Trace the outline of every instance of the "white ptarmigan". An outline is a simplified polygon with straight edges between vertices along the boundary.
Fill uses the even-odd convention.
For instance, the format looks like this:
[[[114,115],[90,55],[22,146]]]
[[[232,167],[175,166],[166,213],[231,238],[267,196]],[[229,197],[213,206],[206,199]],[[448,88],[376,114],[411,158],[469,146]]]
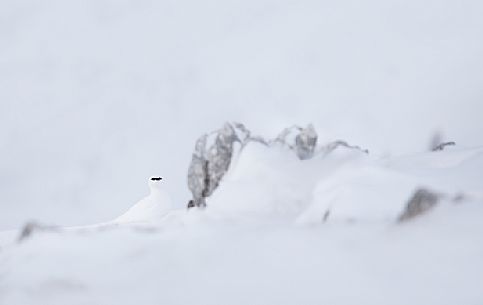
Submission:
[[[162,218],[172,209],[172,202],[170,197],[162,187],[162,177],[150,177],[149,182],[150,194],[130,208],[129,210],[115,220],[115,222],[129,223],[146,222],[153,222]]]

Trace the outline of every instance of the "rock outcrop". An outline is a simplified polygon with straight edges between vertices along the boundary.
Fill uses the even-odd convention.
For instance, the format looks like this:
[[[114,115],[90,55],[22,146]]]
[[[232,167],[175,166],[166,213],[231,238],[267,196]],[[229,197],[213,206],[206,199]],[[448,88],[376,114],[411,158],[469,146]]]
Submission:
[[[318,135],[313,125],[309,124],[306,128],[295,125],[285,129],[275,139],[266,139],[260,136],[253,135],[250,130],[240,123],[226,123],[221,129],[202,135],[196,142],[190,165],[188,171],[188,186],[194,198],[188,202],[188,208],[206,206],[206,198],[212,195],[219,185],[229,168],[233,158],[236,152],[240,153],[247,144],[251,142],[255,142],[269,147],[277,145],[285,146],[294,151],[297,157],[301,160],[308,160],[319,154],[325,156],[340,146],[361,151],[368,154],[368,151],[363,149],[358,146],[353,146],[344,141],[339,140],[328,143],[324,146],[318,147]],[[240,143],[238,151],[235,151],[235,143]]]
[[[418,188],[414,193],[407,203],[405,208],[397,220],[400,222],[406,221],[425,213],[431,209],[438,204],[441,198],[441,195],[435,192],[429,190],[425,188]]]

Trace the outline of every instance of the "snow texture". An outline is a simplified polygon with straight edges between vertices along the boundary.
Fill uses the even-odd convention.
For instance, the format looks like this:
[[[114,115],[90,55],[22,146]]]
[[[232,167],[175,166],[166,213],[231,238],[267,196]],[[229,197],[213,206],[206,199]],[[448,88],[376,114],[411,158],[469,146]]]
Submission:
[[[461,148],[481,145],[483,102],[483,39],[483,2],[479,0],[442,1],[394,0],[341,1],[285,0],[170,1],[52,0],[2,0],[0,6],[0,194],[3,209],[0,215],[0,229],[16,229],[30,220],[65,225],[94,223],[112,219],[128,209],[144,190],[143,180],[154,172],[162,174],[175,206],[184,208],[192,195],[186,186],[186,169],[191,159],[193,145],[202,132],[217,129],[227,120],[246,123],[254,133],[273,138],[283,128],[291,124],[314,123],[320,143],[341,139],[370,149],[372,154],[390,155],[427,150],[429,140],[436,130],[444,133],[443,141],[455,141]]]
[[[360,305],[483,305],[483,142],[483,17],[483,0],[344,0],[340,1],[290,0],[163,1],[143,0],[1,0],[0,5],[0,305],[172,304],[189,305],[305,304]],[[421,188],[441,196],[437,204],[405,222],[398,221]],[[150,196],[133,206],[145,192],[145,179],[153,172],[162,174],[162,195]],[[195,203],[205,209],[185,209],[190,198]],[[227,120],[232,128],[217,130]],[[311,121],[317,137],[305,124]],[[186,188],[186,170],[191,172]]]
[[[287,146],[268,146],[252,141],[237,155],[216,191],[208,199],[206,209],[170,209],[162,199],[155,210],[143,200],[115,222],[81,227],[61,227],[45,230],[41,229],[19,243],[17,230],[0,233],[0,303],[12,305],[29,304],[192,304],[332,304],[336,305],[479,304],[483,299],[482,281],[483,267],[481,259],[483,240],[482,232],[483,194],[482,186],[483,148],[463,149],[450,148],[437,153],[430,152],[394,157],[375,157],[347,147],[341,147],[327,155],[317,155],[308,160],[301,160]],[[407,204],[421,186],[443,194],[447,198],[417,218],[400,223],[397,218],[407,209]],[[156,181],[148,202],[162,181]]]

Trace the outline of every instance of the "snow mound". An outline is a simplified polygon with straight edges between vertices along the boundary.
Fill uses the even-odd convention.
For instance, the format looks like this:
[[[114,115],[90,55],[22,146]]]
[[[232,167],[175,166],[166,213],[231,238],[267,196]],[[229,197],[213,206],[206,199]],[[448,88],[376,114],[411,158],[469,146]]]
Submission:
[[[232,166],[220,184],[219,188],[208,200],[207,212],[232,218],[248,219],[258,217],[283,220],[300,224],[310,224],[334,221],[395,221],[416,188],[424,186],[455,197],[457,193],[472,194],[478,198],[482,187],[477,183],[483,179],[483,174],[474,168],[481,168],[482,150],[478,148],[419,153],[407,157],[385,158],[374,157],[342,146],[328,155],[317,155],[309,160],[300,160],[286,147],[269,147],[251,142],[233,162]],[[471,169],[472,163],[476,166]]]
[[[377,158],[352,149],[341,147],[324,156],[319,155],[309,160],[300,160],[286,147],[272,147],[251,143],[235,158],[216,191],[209,199],[205,209],[171,210],[170,202],[159,181],[151,185],[151,195],[142,200],[112,224],[70,229],[41,230],[19,243],[5,244],[11,233],[0,234],[0,304],[120,304],[229,304],[238,305],[255,303],[284,305],[295,304],[377,305],[434,304],[480,304],[483,297],[481,288],[483,231],[481,219],[483,208],[481,190],[483,153],[481,149],[451,150],[391,158]],[[419,217],[403,222],[396,222],[415,190],[423,186],[436,191],[443,200]]]

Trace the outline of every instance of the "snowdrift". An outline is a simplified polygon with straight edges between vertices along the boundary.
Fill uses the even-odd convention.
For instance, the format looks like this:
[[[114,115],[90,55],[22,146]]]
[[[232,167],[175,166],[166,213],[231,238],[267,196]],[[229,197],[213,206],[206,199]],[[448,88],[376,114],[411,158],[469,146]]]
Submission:
[[[483,149],[451,149],[441,152],[430,152],[401,157],[374,157],[342,146],[328,155],[319,155],[309,160],[300,161],[292,151],[283,147],[266,147],[257,143],[251,143],[243,150],[213,196],[209,198],[207,213],[223,213],[233,216],[239,215],[277,218],[300,224],[315,224],[334,221],[373,221],[394,222],[403,211],[413,192],[420,188],[426,188],[442,195],[443,202],[450,202],[455,198],[464,196],[465,200],[482,200],[481,186],[478,181],[482,181],[483,175],[478,169],[483,168]]]
[[[463,149],[451,148],[443,151],[396,157],[375,157],[356,150],[340,147],[329,154],[302,161],[287,147],[270,147],[257,143],[250,143],[232,161],[231,166],[215,192],[208,198],[204,209],[156,210],[156,218],[138,204],[134,208],[134,215],[98,225],[70,228],[34,226],[26,237],[17,242],[18,232],[3,232],[0,236],[0,303],[12,305],[29,304],[118,304],[122,305],[141,304],[231,304],[235,305],[258,304],[332,304],[336,305],[479,304],[483,299],[481,286],[483,239],[482,212],[483,148]],[[407,207],[412,194],[421,187],[430,190],[440,198],[435,206],[403,223],[397,220]]]

